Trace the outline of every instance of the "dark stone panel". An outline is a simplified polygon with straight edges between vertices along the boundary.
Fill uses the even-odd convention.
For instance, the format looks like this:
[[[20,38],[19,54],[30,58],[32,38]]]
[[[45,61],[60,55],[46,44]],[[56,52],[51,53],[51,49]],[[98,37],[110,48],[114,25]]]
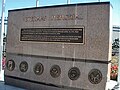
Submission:
[[[29,82],[25,82],[21,80],[14,79],[12,78],[6,77],[4,78],[5,84],[17,87],[22,88],[26,89],[24,90],[28,89],[29,90],[30,88],[30,83]]]
[[[56,86],[51,84],[41,83],[40,85],[40,82],[31,81],[30,83],[30,80],[26,81],[28,80],[18,78],[18,80],[16,76],[16,78],[7,76],[5,76],[5,83],[6,85],[10,85],[25,89],[26,90],[88,90],[86,89],[76,88],[64,86]]]

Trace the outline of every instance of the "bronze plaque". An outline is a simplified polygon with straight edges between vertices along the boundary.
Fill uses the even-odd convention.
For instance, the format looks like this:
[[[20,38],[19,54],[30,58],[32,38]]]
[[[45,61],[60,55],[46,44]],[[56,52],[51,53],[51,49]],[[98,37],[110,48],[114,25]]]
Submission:
[[[22,61],[19,66],[20,71],[22,72],[26,72],[28,69],[28,63],[26,61]]]
[[[72,67],[68,72],[68,77],[72,80],[77,80],[80,76],[80,72],[79,68],[75,67]]]
[[[21,32],[20,41],[29,41],[44,42],[56,42],[71,43],[84,43],[84,31],[83,29],[85,28],[25,28],[21,29]]]
[[[102,74],[100,70],[96,69],[93,69],[89,72],[88,77],[89,81],[93,84],[97,84],[101,82],[102,78]]]
[[[8,60],[6,64],[6,66],[9,71],[13,71],[15,67],[15,62],[12,60]]]
[[[43,65],[41,63],[37,63],[34,67],[34,69],[33,69],[35,74],[37,75],[41,75],[43,73],[44,69]]]
[[[50,75],[54,78],[56,78],[60,76],[61,72],[61,68],[57,65],[53,65],[50,70]]]

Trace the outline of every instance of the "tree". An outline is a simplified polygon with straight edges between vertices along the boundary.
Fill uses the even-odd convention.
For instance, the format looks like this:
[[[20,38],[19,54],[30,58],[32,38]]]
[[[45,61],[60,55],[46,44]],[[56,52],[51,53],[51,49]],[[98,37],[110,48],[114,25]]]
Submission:
[[[119,38],[118,38],[114,40],[112,46],[112,54],[111,67],[111,78],[112,80],[116,80],[117,82],[118,72],[118,62],[119,58],[118,55],[120,46],[120,42]]]
[[[112,46],[112,56],[116,55],[119,51],[120,46],[120,42],[119,38],[118,38],[114,40]]]

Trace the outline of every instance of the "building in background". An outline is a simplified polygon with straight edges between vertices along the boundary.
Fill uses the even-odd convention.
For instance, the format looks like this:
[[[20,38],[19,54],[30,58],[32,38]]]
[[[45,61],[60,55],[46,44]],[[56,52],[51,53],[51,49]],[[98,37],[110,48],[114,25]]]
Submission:
[[[119,38],[120,32],[120,26],[115,26],[114,24],[113,29],[113,35],[112,39],[115,40],[113,39]]]

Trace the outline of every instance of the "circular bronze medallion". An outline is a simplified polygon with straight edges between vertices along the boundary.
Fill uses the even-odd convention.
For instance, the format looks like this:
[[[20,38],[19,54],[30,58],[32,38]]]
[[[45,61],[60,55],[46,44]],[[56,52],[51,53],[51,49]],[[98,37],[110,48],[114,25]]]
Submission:
[[[34,73],[37,75],[41,75],[43,73],[44,69],[43,65],[41,63],[37,63],[34,67]]]
[[[28,63],[26,61],[22,61],[19,66],[20,71],[22,72],[26,72],[28,69]]]
[[[54,78],[56,78],[60,76],[61,72],[61,68],[57,65],[53,65],[50,70],[50,75]]]
[[[89,72],[88,77],[89,81],[93,84],[97,84],[101,82],[102,78],[102,74],[100,70],[96,69],[93,69]]]
[[[8,60],[6,64],[6,66],[9,71],[13,71],[15,67],[15,62],[12,60]]]
[[[68,77],[72,80],[77,80],[80,76],[80,72],[79,68],[75,67],[72,67],[68,72]]]

